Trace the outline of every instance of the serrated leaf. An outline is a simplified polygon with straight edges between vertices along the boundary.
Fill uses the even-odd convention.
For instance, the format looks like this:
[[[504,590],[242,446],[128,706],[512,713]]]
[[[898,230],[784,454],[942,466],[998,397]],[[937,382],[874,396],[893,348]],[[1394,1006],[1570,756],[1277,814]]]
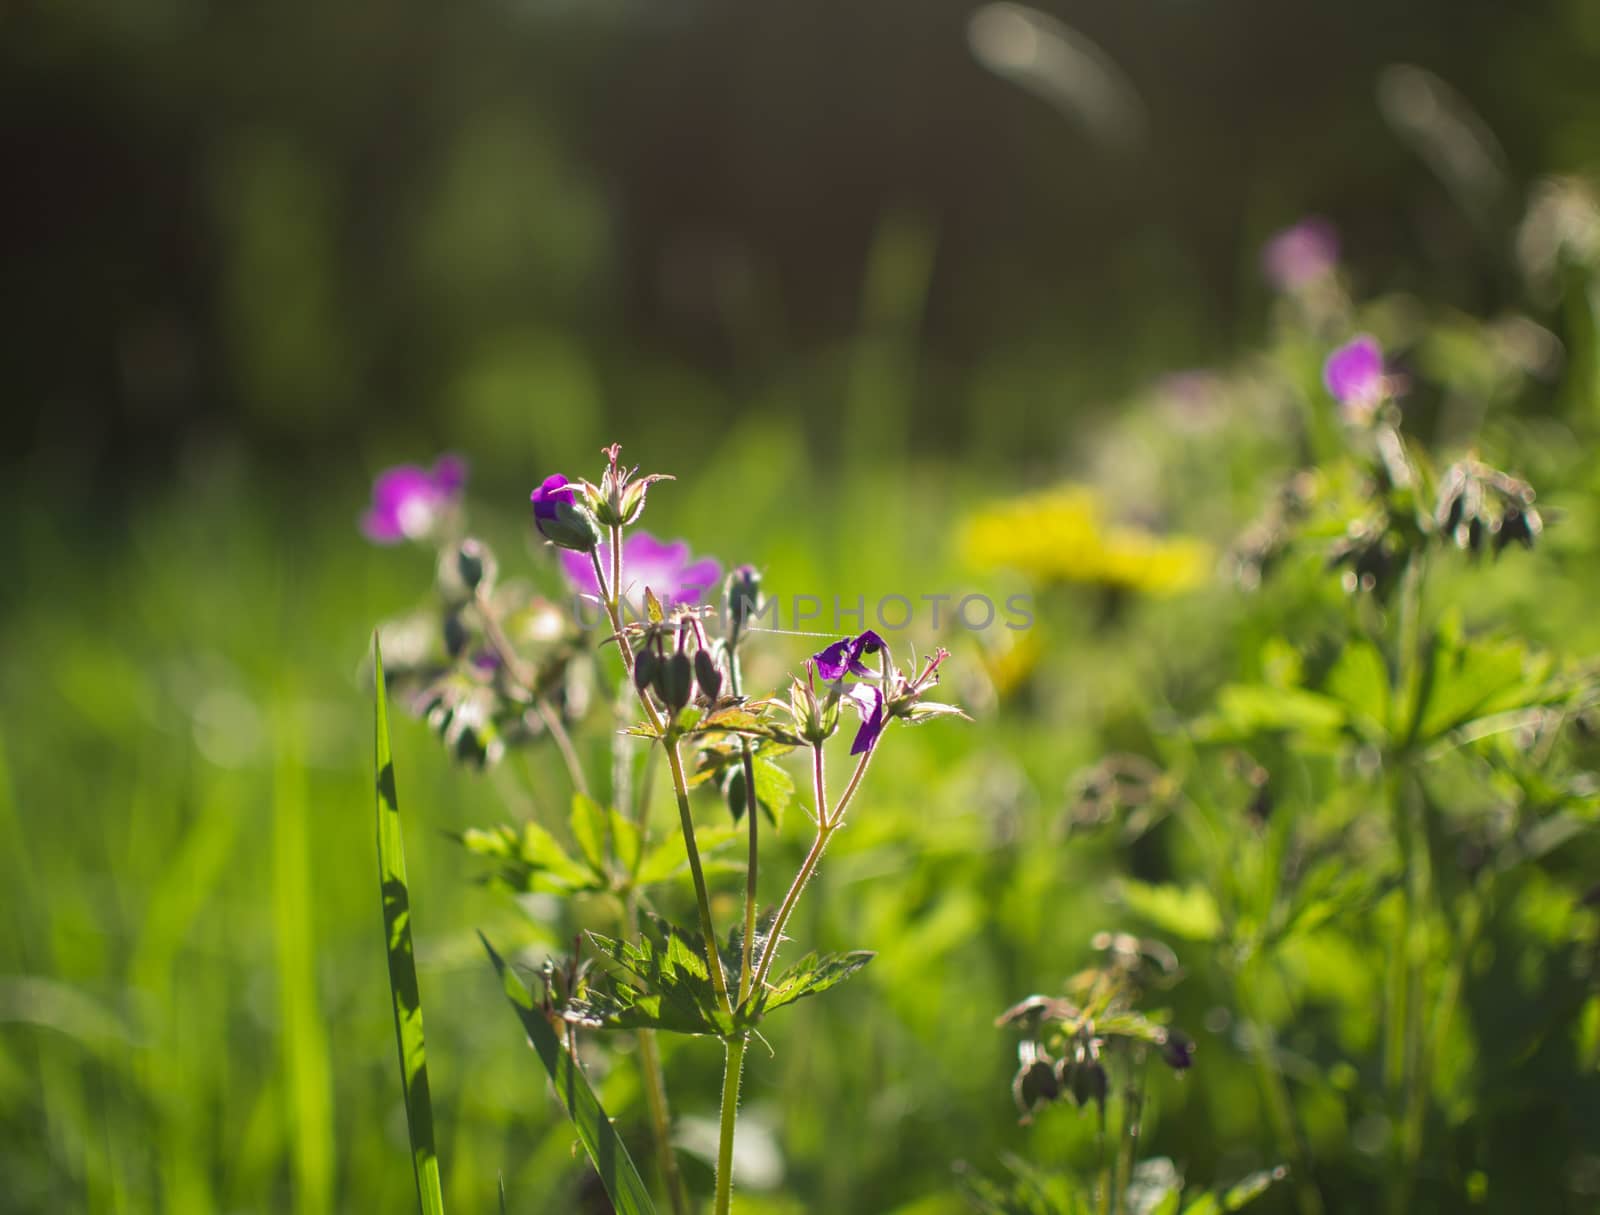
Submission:
[[[520,826],[505,824],[489,829],[468,828],[456,837],[472,854],[500,861],[495,877],[510,890],[520,893],[536,892],[565,893],[603,888],[604,883],[591,869],[570,857],[557,839],[543,827],[530,820]]]
[[[374,634],[373,655],[376,699],[375,722],[375,749],[377,836],[381,896],[390,988],[415,1181],[423,1215],[441,1215],[444,1211],[429,1086],[419,986],[415,966],[407,873],[387,717],[387,691],[379,638]]]
[[[747,1018],[752,1024],[768,1013],[805,997],[822,992],[846,980],[867,965],[877,955],[872,951],[853,951],[841,954],[809,954],[768,984],[766,991],[756,996]]]
[[[580,1069],[562,1045],[560,1038],[519,978],[480,934],[506,995],[551,1080],[618,1215],[654,1215],[655,1210],[648,1191],[625,1146]]]
[[[1201,941],[1215,940],[1222,930],[1221,918],[1215,899],[1208,890],[1198,885],[1183,887],[1170,884],[1154,885],[1123,878],[1117,884],[1117,895],[1124,905],[1159,931],[1188,940]]]
[[[657,1028],[679,1033],[722,1035],[732,1031],[733,1021],[721,1006],[710,976],[703,942],[699,935],[649,916],[641,916],[641,938],[636,944],[590,932],[589,939],[601,956],[600,970],[562,1008],[563,1017],[597,1028]]]

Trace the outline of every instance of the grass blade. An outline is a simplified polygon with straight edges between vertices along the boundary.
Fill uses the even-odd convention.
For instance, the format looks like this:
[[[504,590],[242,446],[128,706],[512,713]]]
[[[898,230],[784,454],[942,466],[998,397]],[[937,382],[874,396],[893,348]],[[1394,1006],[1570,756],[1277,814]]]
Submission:
[[[563,1046],[558,1035],[519,978],[480,934],[507,996],[522,1023],[531,1045],[536,1050],[596,1169],[618,1215],[655,1215],[655,1209],[643,1180],[611,1122],[585,1078]]]
[[[388,727],[385,677],[377,635],[373,635],[376,696],[375,731],[377,834],[381,892],[389,971],[401,1071],[418,1197],[423,1215],[444,1215],[424,1043],[422,1013],[414,956],[405,861]]]

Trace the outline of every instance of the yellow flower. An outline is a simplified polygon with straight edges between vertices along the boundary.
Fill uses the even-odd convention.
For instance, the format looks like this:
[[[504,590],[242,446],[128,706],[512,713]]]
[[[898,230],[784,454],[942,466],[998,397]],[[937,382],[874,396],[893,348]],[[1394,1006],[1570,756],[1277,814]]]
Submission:
[[[1202,583],[1214,560],[1208,544],[1188,537],[1162,537],[1138,528],[1107,523],[1099,494],[1084,486],[1063,486],[984,507],[966,519],[961,535],[961,549],[967,561],[980,568],[1010,567],[1040,582],[1081,582],[1155,595],[1174,594]]]

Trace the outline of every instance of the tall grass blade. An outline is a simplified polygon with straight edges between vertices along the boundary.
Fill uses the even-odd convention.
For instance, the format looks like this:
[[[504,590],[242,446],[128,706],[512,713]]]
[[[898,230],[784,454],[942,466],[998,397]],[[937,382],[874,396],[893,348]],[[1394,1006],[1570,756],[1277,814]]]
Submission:
[[[506,994],[523,1025],[531,1045],[538,1054],[593,1163],[618,1215],[655,1215],[655,1209],[642,1178],[602,1106],[528,989],[480,933],[480,937],[502,982]]]
[[[376,692],[375,734],[377,837],[382,902],[390,983],[415,1176],[422,1215],[443,1215],[443,1203],[424,1044],[422,1011],[414,958],[405,859],[388,728],[385,678],[378,640],[374,634],[374,668]]]

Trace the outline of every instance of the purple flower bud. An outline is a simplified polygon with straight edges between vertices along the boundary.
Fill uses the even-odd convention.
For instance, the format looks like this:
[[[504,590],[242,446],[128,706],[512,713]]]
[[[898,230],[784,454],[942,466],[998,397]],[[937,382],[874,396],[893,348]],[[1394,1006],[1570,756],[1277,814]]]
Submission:
[[[1336,229],[1325,219],[1313,215],[1273,235],[1262,248],[1262,269],[1265,276],[1274,287],[1283,292],[1292,293],[1327,276],[1337,265],[1339,243]]]
[[[434,533],[442,517],[457,506],[466,480],[466,464],[459,456],[446,455],[439,458],[431,471],[415,465],[402,465],[383,471],[374,482],[372,504],[361,520],[362,533],[372,542],[388,545],[404,541],[426,539]]]
[[[579,504],[567,478],[560,474],[551,474],[531,495],[535,526],[544,537],[561,548],[587,554],[594,551],[601,537],[599,524],[586,506]]]
[[[1324,385],[1332,396],[1348,411],[1369,411],[1379,402],[1386,391],[1382,350],[1376,339],[1364,333],[1332,352],[1325,362],[1323,370]]]

